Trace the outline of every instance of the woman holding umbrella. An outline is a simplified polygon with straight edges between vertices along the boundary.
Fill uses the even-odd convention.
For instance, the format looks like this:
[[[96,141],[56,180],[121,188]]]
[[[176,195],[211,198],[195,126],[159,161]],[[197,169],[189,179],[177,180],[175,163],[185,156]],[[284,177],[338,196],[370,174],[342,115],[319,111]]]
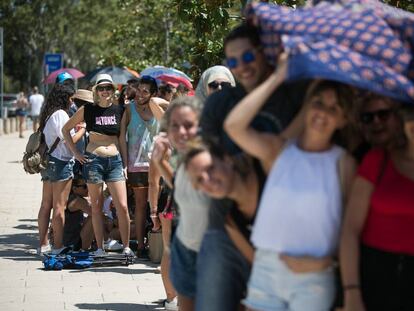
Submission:
[[[65,125],[62,130],[65,139],[69,138],[70,130],[74,128],[78,123],[86,122],[86,129],[89,133],[89,141],[85,155],[81,153],[71,141],[67,144],[79,162],[84,165],[84,172],[86,176],[89,194],[91,198],[92,212],[92,221],[96,240],[98,248],[94,255],[101,256],[105,255],[103,248],[103,216],[102,212],[103,200],[103,183],[106,183],[112,195],[114,204],[117,212],[121,237],[124,248],[123,254],[129,256],[133,256],[133,251],[129,248],[130,226],[130,220],[127,205],[127,195],[121,155],[119,149],[119,140],[121,121],[123,111],[122,107],[114,103],[115,99],[114,97],[115,87],[111,76],[107,74],[102,74],[97,77],[96,83],[93,88],[94,104],[82,106]]]

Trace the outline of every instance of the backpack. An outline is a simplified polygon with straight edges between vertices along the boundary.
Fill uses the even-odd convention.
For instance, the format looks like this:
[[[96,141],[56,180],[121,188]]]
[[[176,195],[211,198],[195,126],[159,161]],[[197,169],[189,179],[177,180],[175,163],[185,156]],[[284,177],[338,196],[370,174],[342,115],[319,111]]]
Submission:
[[[53,145],[50,150],[49,150],[45,140],[44,132],[39,129],[38,131],[30,135],[22,161],[23,165],[25,171],[30,174],[34,174],[39,173],[47,167],[49,154],[53,152],[57,146],[61,138],[57,137]]]

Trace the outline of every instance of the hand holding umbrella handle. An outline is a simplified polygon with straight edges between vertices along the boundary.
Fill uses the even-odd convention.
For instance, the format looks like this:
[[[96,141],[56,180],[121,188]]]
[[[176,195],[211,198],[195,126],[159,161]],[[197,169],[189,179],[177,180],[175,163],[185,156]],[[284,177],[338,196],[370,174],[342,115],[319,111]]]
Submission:
[[[287,76],[288,76],[288,65],[289,55],[288,51],[283,51],[279,56],[277,66],[275,72],[275,73],[281,81],[285,81]]]

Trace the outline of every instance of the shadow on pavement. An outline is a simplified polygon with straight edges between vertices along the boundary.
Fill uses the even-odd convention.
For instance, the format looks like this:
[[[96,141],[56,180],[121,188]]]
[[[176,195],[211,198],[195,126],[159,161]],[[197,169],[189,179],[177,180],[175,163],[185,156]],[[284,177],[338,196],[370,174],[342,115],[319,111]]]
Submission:
[[[20,219],[17,221],[22,222],[36,222],[39,220],[36,218],[34,219]]]
[[[81,303],[79,304],[75,304],[76,307],[83,310],[91,310],[89,309],[98,310],[108,310],[125,311],[132,310],[136,311],[147,310],[166,310],[160,305],[147,305],[143,304],[121,303]]]
[[[17,234],[5,234],[0,236],[0,257],[2,258],[14,260],[19,261],[29,261],[27,260],[39,261],[39,257],[36,256],[33,252],[37,245],[38,241],[38,233],[19,233]]]
[[[20,164],[21,162],[21,160],[16,160],[14,161],[9,161],[6,163],[13,164]]]
[[[101,268],[90,268],[86,269],[87,271],[92,272],[109,272],[113,273],[130,274],[138,274],[151,273],[155,273],[156,269],[134,269],[126,268],[119,267],[121,268],[107,267],[103,267]],[[72,273],[80,273],[85,270],[73,270],[69,272]]]
[[[20,224],[22,225],[18,225],[12,228],[16,229],[29,230],[33,230],[37,231],[38,230],[38,226],[36,225]]]

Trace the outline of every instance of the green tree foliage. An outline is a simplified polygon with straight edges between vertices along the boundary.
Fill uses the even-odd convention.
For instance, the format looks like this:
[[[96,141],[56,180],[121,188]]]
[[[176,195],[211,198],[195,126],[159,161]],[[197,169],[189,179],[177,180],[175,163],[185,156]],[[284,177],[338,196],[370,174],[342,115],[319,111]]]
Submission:
[[[168,0],[125,0],[119,2],[119,8],[123,13],[124,19],[117,21],[111,33],[111,37],[108,43],[108,48],[103,55],[103,62],[106,64],[114,63],[120,65],[124,65],[140,71],[148,66],[157,65],[161,65],[170,66],[183,69],[188,59],[188,48],[192,43],[195,37],[190,23],[183,22],[178,18],[175,6]]]
[[[62,0],[58,1],[50,0],[34,0],[6,1],[2,0],[0,4],[0,26],[4,28],[5,42],[5,74],[16,81],[20,81],[19,88],[23,89],[33,85],[40,85],[43,73],[43,62],[44,54],[48,52],[64,53],[65,65],[77,67],[84,71],[94,68],[100,56],[106,48],[106,43],[111,35],[111,29],[118,19],[117,1],[113,0],[102,0],[98,2],[91,0]]]
[[[63,52],[65,56],[65,66],[76,67],[86,72],[100,65],[124,65],[140,71],[148,66],[157,64],[179,68],[197,78],[202,71],[211,66],[223,62],[223,39],[230,30],[242,20],[242,10],[247,0],[100,0],[0,0],[0,27],[4,27],[5,41],[5,49],[4,56],[7,85],[15,85],[14,80],[19,82],[14,91],[41,83],[43,60],[45,52]],[[412,0],[383,0],[391,5],[414,12],[414,4]],[[266,1],[294,7],[302,6],[306,0],[275,0]]]

